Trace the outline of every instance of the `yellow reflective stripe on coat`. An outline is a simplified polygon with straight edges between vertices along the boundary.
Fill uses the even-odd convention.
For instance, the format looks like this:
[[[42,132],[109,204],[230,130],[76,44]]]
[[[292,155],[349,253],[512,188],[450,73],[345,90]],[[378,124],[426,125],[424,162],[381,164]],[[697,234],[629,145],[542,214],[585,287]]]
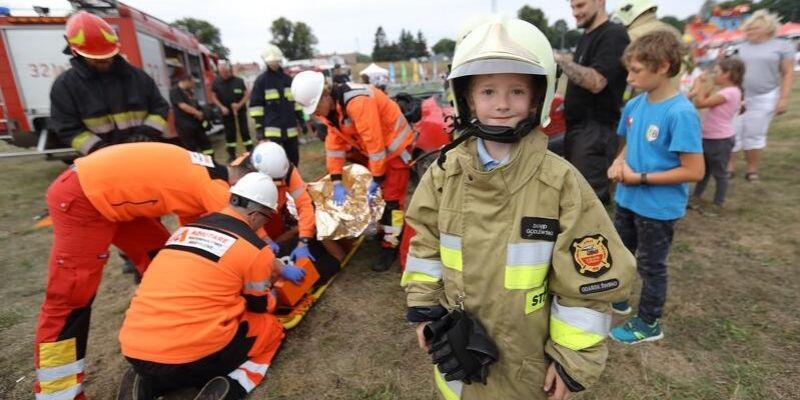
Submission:
[[[276,100],[280,98],[280,97],[279,93],[277,89],[267,89],[269,90],[265,90],[264,95],[265,100]]]
[[[167,121],[160,115],[156,114],[148,114],[144,121],[144,125],[145,125],[162,132],[166,132],[167,125]]]
[[[98,136],[89,131],[82,131],[72,139],[70,146],[82,154],[87,154],[90,149],[97,143],[103,140]]]
[[[284,98],[289,101],[294,101],[294,98],[291,92],[291,91],[290,87],[286,87],[283,91]]]
[[[275,137],[277,138],[282,137],[282,130],[277,127],[264,127],[264,136],[269,137]],[[288,138],[296,137],[298,136],[298,132],[297,128],[288,128],[286,130]]]
[[[507,247],[504,285],[506,289],[531,289],[541,286],[545,279],[549,269],[554,243],[552,242],[537,242],[533,243],[523,243],[509,244]]]
[[[110,132],[114,130],[115,126],[113,121],[111,115],[106,115],[98,117],[88,118],[81,119],[87,129],[94,133],[98,134],[102,134]]]
[[[427,283],[434,283],[440,281],[442,278],[442,264],[440,260],[432,259],[426,259],[408,256],[403,274],[401,280],[401,286],[405,286],[411,281]]]
[[[111,117],[115,124],[117,128],[121,130],[130,128],[142,125],[147,114],[147,111],[127,111],[129,112],[124,112],[112,114]]]
[[[437,366],[434,364],[434,378],[437,388],[442,395],[445,400],[458,400],[460,399],[463,387],[463,383],[460,381],[449,381],[445,380],[443,374],[439,371]]]
[[[445,267],[461,271],[463,267],[462,258],[461,237],[440,233],[440,255],[442,262]]]
[[[264,113],[264,109],[263,106],[254,106],[249,108],[249,116],[254,118],[257,117],[263,117]]]
[[[294,105],[294,110],[297,111],[302,111],[302,105],[298,104],[300,103],[295,102]]]
[[[577,351],[591,347],[603,341],[607,335],[611,324],[611,316],[588,308],[580,307],[568,307],[559,305],[556,297],[554,297],[551,305],[550,324],[550,336],[554,342],[569,349]]]

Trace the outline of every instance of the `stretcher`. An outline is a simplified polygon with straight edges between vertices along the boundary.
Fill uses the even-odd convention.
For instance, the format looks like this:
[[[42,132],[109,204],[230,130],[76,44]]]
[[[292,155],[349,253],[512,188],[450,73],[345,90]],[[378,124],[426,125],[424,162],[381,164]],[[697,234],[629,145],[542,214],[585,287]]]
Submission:
[[[279,305],[275,313],[279,320],[287,330],[296,327],[315,303],[319,300],[336,277],[336,275],[334,275],[322,284],[312,287],[295,305],[290,307]],[[336,244],[341,246],[345,251],[344,258],[341,260],[339,274],[346,266],[364,240],[364,234],[354,239],[347,239],[337,240]]]

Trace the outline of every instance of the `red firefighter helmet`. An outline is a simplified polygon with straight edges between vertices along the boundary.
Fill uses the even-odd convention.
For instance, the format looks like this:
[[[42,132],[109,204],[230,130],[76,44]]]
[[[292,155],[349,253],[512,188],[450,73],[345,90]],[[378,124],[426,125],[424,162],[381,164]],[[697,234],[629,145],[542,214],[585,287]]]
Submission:
[[[66,29],[65,36],[72,51],[84,57],[94,59],[106,59],[112,57],[118,53],[120,49],[119,39],[113,28],[105,21],[99,17],[84,11],[80,11],[69,18],[66,24]]]

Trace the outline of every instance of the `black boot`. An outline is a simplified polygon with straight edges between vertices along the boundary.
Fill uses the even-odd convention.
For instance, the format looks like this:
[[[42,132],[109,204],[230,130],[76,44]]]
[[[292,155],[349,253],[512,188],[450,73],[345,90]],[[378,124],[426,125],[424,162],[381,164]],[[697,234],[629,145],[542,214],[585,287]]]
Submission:
[[[371,269],[376,272],[383,272],[389,270],[396,258],[398,253],[396,248],[381,248],[377,258],[373,264],[371,265]]]
[[[125,372],[120,383],[116,399],[119,400],[151,400],[155,398],[154,392],[148,380],[144,379],[141,375],[136,374],[134,370],[129,367]]]
[[[244,399],[247,394],[246,390],[236,381],[227,376],[217,376],[208,381],[193,400],[237,400]]]

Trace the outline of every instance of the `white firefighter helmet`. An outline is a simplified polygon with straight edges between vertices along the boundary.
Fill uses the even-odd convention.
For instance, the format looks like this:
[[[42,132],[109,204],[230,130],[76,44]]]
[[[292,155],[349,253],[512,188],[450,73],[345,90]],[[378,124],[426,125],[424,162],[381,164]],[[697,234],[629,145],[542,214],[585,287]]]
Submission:
[[[455,113],[463,118],[469,117],[470,113],[466,99],[468,77],[478,75],[508,73],[527,74],[543,77],[546,82],[546,90],[540,104],[536,104],[540,117],[538,123],[544,127],[550,123],[549,113],[554,94],[556,82],[556,65],[550,43],[543,33],[530,23],[515,18],[494,18],[472,29],[456,47],[453,58],[452,71],[448,77],[455,94]]]
[[[317,107],[323,91],[325,83],[325,78],[322,73],[313,71],[303,71],[296,75],[293,79],[291,87],[291,92],[296,102],[302,106],[303,112],[309,115],[313,114]]]
[[[284,179],[289,169],[290,163],[283,147],[274,142],[265,142],[256,146],[251,155],[251,163],[256,170],[271,177],[273,179]]]
[[[613,20],[627,26],[631,25],[638,17],[647,11],[658,7],[654,0],[619,0],[612,15]]]
[[[456,40],[456,45],[460,44],[463,39],[475,28],[483,24],[492,21],[499,20],[502,18],[494,14],[483,14],[471,17],[462,22],[457,33]]]
[[[284,57],[282,51],[275,45],[271,44],[262,52],[261,57],[265,64],[277,63],[281,63]]]
[[[278,191],[271,177],[259,172],[252,172],[245,175],[230,188],[230,193],[237,196],[258,204],[274,211],[277,210],[277,205]],[[234,200],[235,196],[232,196],[231,204],[246,207],[247,204],[236,204],[239,200]]]

